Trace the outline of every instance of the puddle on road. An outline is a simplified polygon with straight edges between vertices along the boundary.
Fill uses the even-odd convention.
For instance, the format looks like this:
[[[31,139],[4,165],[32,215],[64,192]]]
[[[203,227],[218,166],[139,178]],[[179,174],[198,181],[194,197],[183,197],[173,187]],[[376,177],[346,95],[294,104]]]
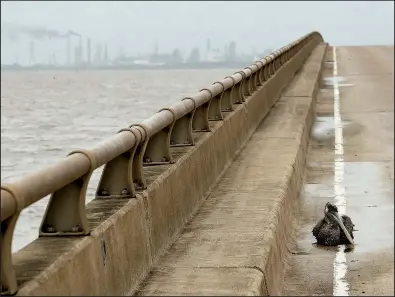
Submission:
[[[337,86],[338,87],[347,87],[354,86],[354,84],[348,84],[343,82],[347,81],[347,78],[339,76],[335,76],[337,77],[327,77],[323,78],[324,85],[327,87],[333,87],[336,82]]]
[[[315,140],[320,142],[329,140],[334,139],[335,135],[335,126],[334,117],[316,117],[316,120],[312,128],[311,137]],[[347,132],[347,129],[351,127],[353,123],[350,121],[344,121],[343,119],[341,126],[345,131],[343,132]]]
[[[311,136],[314,140],[321,141],[325,141],[330,140],[334,138],[335,129],[334,128],[334,118],[332,117],[316,117],[316,120],[312,128]]]
[[[354,239],[355,244],[352,250],[350,250],[352,260],[340,251],[345,247],[340,245],[339,250],[336,254],[334,264],[334,291],[342,295],[350,290],[349,282],[345,278],[348,270],[353,268],[353,262],[358,261],[366,263],[365,271],[373,276],[376,272],[374,268],[370,268],[375,261],[374,258],[380,257],[385,250],[389,249],[393,250],[394,234],[393,205],[393,194],[387,172],[387,167],[385,162],[344,162],[344,172],[345,198],[347,206],[347,215],[350,216],[355,226]]]
[[[391,182],[388,177],[386,163],[382,162],[350,162],[345,164],[345,171],[344,182],[346,187],[347,205],[347,213],[352,219],[357,230],[354,235],[356,244],[353,253],[363,253],[379,251],[381,249],[393,246],[394,236],[393,194],[391,187]]]
[[[323,78],[325,84],[332,85],[336,83],[340,83],[345,81],[348,80],[344,77],[340,76],[330,76],[332,77],[327,77]]]

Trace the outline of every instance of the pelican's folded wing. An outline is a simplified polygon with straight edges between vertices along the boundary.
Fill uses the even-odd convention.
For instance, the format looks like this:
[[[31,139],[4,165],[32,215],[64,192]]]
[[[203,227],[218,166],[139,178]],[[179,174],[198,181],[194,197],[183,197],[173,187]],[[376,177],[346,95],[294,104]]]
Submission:
[[[324,218],[320,220],[315,226],[312,231],[313,235],[317,238],[318,235],[321,228],[324,223],[325,219]]]

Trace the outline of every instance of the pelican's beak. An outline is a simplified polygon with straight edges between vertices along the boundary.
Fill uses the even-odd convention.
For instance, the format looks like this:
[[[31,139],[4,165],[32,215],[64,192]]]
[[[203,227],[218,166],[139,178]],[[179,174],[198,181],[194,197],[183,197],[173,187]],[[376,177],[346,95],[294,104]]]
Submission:
[[[337,212],[335,213],[331,212],[331,213],[335,218],[341,228],[345,234],[350,243],[350,244],[354,245],[353,239],[352,238],[348,231],[344,225],[341,217]]]

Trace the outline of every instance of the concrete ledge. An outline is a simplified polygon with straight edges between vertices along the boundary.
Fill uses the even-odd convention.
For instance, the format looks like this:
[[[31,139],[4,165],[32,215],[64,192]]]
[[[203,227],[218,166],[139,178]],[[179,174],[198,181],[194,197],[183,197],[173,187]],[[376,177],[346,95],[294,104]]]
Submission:
[[[225,120],[220,122],[211,122],[212,131],[208,133],[195,133],[197,144],[193,147],[171,149],[177,163],[171,165],[148,167],[144,169],[148,177],[148,188],[135,199],[128,200],[116,199],[95,199],[87,205],[88,219],[92,228],[91,236],[79,238],[69,237],[55,238],[39,238],[15,254],[13,258],[19,285],[18,295],[42,296],[47,295],[118,295],[133,294],[153,266],[178,237],[181,231],[208,195],[276,101],[285,87],[309,55],[314,44],[310,44],[286,64],[242,105],[235,105],[236,109],[232,112],[227,114]],[[245,276],[246,282],[255,284],[254,293],[260,290],[262,280],[257,278],[257,272],[254,270]],[[223,274],[233,275],[235,271],[231,269]],[[232,277],[223,277],[230,281]]]
[[[322,62],[327,46],[323,44],[316,48],[294,80],[304,84],[303,88],[294,83],[284,92],[296,95],[282,97],[226,172],[217,186],[203,203],[194,217],[184,229],[181,235],[151,272],[138,291],[136,295],[277,295],[281,294],[281,287],[288,250],[287,243],[292,232],[294,206],[302,181],[306,152],[315,111],[315,96],[320,77]],[[311,79],[302,81],[303,76]]]
[[[44,296],[61,295],[65,296],[76,295],[112,295],[114,291],[126,294],[132,287],[136,287],[146,275],[151,264],[151,258],[149,257],[148,230],[146,226],[143,198],[128,200],[123,199],[109,200],[94,200],[89,205],[89,214],[90,222],[93,228],[91,235],[83,238],[69,237],[50,238],[45,237],[35,240],[15,255],[16,271],[21,288],[17,295]],[[104,222],[99,223],[103,218]]]

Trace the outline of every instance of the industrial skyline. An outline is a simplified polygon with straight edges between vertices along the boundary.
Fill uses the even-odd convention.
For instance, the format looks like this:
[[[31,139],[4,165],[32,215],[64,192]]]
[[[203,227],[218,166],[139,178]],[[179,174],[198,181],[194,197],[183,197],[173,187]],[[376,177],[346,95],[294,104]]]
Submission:
[[[60,64],[67,61],[65,50],[66,35],[76,33],[84,36],[82,50],[87,53],[86,37],[91,38],[91,64],[99,42],[104,53],[104,43],[107,43],[107,49],[110,59],[119,56],[142,56],[153,53],[156,46],[159,54],[170,53],[175,49],[186,59],[197,46],[201,60],[206,58],[206,40],[210,37],[212,49],[218,49],[223,55],[227,52],[226,45],[231,41],[237,42],[237,55],[252,54],[256,48],[256,55],[260,56],[264,50],[270,48],[275,49],[313,30],[319,30],[333,45],[361,45],[394,44],[393,1],[360,2],[356,1],[326,2],[298,1],[294,2],[282,1],[234,1],[226,2],[208,1],[204,2],[194,1],[175,2],[169,1],[104,1],[98,2],[84,1],[1,1],[2,32],[5,22],[13,24],[35,36],[35,59],[47,63],[55,56],[55,61]],[[29,49],[31,40],[21,40],[14,36],[2,34],[2,43],[1,60],[8,63],[29,63]],[[74,49],[78,44],[78,36],[73,36],[70,48],[70,61],[74,60]],[[48,28],[41,31],[36,28]]]
[[[235,41],[231,41],[221,45],[216,44],[214,47],[210,38],[206,38],[206,46],[198,45],[194,46],[189,52],[182,53],[176,45],[173,50],[169,52],[160,51],[160,45],[157,40],[153,45],[152,51],[135,54],[125,52],[123,47],[119,46],[118,53],[110,53],[108,49],[108,43],[97,40],[93,40],[89,37],[85,37],[75,31],[69,30],[63,33],[57,30],[30,26],[22,26],[10,23],[2,22],[2,49],[5,47],[14,47],[14,57],[9,56],[4,59],[2,54],[2,65],[9,65],[32,66],[36,65],[71,66],[78,68],[89,68],[93,66],[119,65],[134,64],[156,65],[207,62],[211,63],[228,62],[251,60],[259,58],[263,55],[268,53],[270,49],[261,52],[261,56],[257,58],[253,49],[251,53],[245,54],[241,54],[237,53],[237,45]],[[26,40],[28,43],[29,51],[26,50]]]

